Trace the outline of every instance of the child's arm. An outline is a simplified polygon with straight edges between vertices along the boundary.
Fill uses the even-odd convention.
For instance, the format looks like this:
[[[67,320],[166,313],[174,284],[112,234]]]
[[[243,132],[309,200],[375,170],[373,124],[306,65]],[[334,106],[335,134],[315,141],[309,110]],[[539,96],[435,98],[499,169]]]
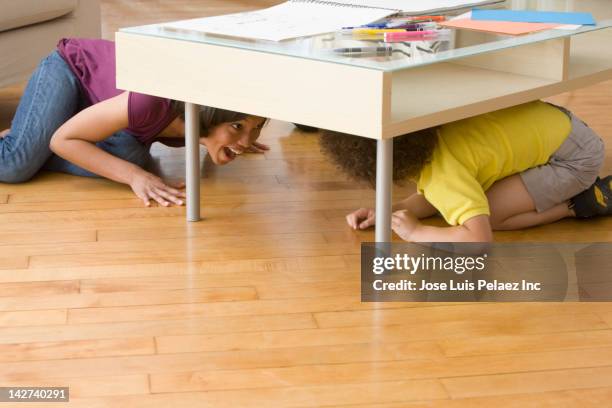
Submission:
[[[409,212],[419,219],[427,218],[436,214],[437,210],[421,195],[416,193],[396,204],[392,208],[393,212],[404,210],[411,211]],[[355,230],[359,229],[361,230],[369,228],[375,224],[375,213],[374,209],[365,208],[361,208],[347,215],[346,218],[348,225]]]
[[[492,242],[493,238],[492,231],[488,215],[481,215],[470,218],[462,225],[451,227],[437,227],[424,225],[413,215],[406,211],[401,211],[393,214],[392,219],[392,228],[402,239],[412,242]]]
[[[166,184],[158,177],[129,162],[116,157],[97,147],[95,143],[104,140],[116,132],[126,128],[128,124],[128,93],[127,92],[94,105],[80,112],[69,120],[56,131],[51,140],[50,146],[51,150],[63,158],[89,171],[112,180],[129,185],[139,198],[148,206],[151,199],[167,206],[170,202],[181,205],[183,201],[184,193]]]
[[[422,194],[415,193],[407,198],[393,205],[392,210],[394,212],[405,210],[409,211],[413,215],[418,219],[428,218],[434,215],[438,212],[436,208],[429,203]]]

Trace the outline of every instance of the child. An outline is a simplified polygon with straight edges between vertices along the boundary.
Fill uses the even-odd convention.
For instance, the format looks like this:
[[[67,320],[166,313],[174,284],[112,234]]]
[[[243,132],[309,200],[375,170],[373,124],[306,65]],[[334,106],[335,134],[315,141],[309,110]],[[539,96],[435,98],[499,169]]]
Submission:
[[[0,183],[18,183],[27,181],[41,169],[64,172],[82,176],[101,176],[129,185],[138,197],[148,206],[153,199],[163,206],[183,204],[184,192],[143,169],[150,157],[148,148],[156,140],[171,146],[184,145],[185,130],[184,115],[184,103],[147,95],[121,91],[115,88],[115,43],[103,40],[65,39],[60,41],[56,50],[43,60],[30,79],[18,107],[10,128],[0,133]],[[260,152],[269,149],[256,141],[265,122],[264,118],[202,106],[200,114],[200,143],[205,146],[214,163],[222,165],[230,162],[238,155],[247,151]]]
[[[569,111],[541,101],[536,101],[394,138],[394,181],[412,178],[416,183],[418,192],[393,206],[392,228],[403,240],[418,242],[491,242],[493,230],[515,230],[554,222],[567,217],[588,218],[612,213],[612,175],[602,180],[597,177],[603,163],[605,152],[603,142],[592,130]],[[376,140],[326,131],[321,137],[322,151],[354,178],[363,179],[375,184]],[[374,225],[374,210],[362,208],[348,215],[347,222],[353,229],[364,229]],[[451,227],[424,226],[418,220],[440,213]]]

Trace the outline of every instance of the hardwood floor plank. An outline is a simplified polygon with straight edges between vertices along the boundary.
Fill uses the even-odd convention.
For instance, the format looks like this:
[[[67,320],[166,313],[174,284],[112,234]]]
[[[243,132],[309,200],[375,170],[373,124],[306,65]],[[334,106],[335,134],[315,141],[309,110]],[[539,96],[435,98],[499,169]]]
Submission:
[[[608,310],[606,311],[602,311],[598,312],[598,314],[608,325],[608,326],[612,328],[612,310]]]
[[[300,205],[309,210],[324,209],[332,209],[337,206],[341,208],[357,205],[358,201],[368,199],[357,193],[347,194],[323,192],[319,194],[304,192],[294,192],[290,194],[272,193],[262,196],[260,194],[237,194],[231,197],[232,205],[229,209],[236,210],[240,213],[268,213],[281,212],[283,204],[287,210],[298,209]],[[87,200],[75,201],[66,201],[21,202],[13,201],[0,207],[0,219],[11,221],[19,218],[14,214],[44,212],[114,210],[118,211],[124,209],[138,209],[143,210],[143,204],[132,194],[121,199],[113,199],[107,198],[94,200],[89,196]],[[212,196],[212,200],[202,199],[202,207],[212,214],[224,215],[227,209],[228,195]],[[310,200],[297,198],[298,195],[314,197]],[[249,200],[249,196],[257,196],[259,199]],[[279,196],[284,198],[274,200],[273,196]],[[237,202],[243,202],[243,205],[236,205]]]
[[[460,356],[507,353],[532,352],[550,350],[583,348],[604,347],[612,346],[612,329],[581,331],[572,332],[523,335],[476,337],[445,339],[438,342],[446,356]]]
[[[426,381],[370,383],[341,385],[328,385],[312,387],[291,387],[210,392],[157,394],[141,397],[124,397],[74,400],[75,407],[99,408],[111,406],[121,408],[150,408],[171,405],[178,408],[191,407],[252,407],[275,406],[289,407],[306,406],[326,406],[343,402],[362,402],[371,406],[386,402],[399,400],[410,401],[422,401],[448,398],[445,391],[437,381],[427,380]]]
[[[550,370],[526,373],[503,374],[472,376],[466,373],[479,370],[466,363],[463,369],[457,369],[454,361],[441,360],[440,366],[449,365],[434,374],[426,369],[420,370],[422,363],[418,361],[403,361],[304,366],[239,370],[222,370],[156,374],[151,374],[151,389],[153,393],[225,390],[252,388],[290,387],[302,385],[315,386],[333,383],[338,384],[365,383],[375,374],[378,381],[402,381],[441,377],[442,382],[450,393],[451,398],[464,398],[488,395],[498,395],[581,388],[587,388],[590,383],[597,387],[610,386],[612,367],[559,370]],[[589,382],[590,375],[597,376],[601,380]],[[446,374],[461,376],[453,378],[444,378]],[[525,387],[523,381],[531,385]],[[430,362],[426,367],[432,367]]]
[[[446,322],[427,323],[421,322],[422,323],[404,322],[403,324],[407,324],[414,325],[424,330],[428,330],[438,333],[444,333],[452,338],[453,332],[450,328],[454,325],[460,326],[464,334],[468,334],[479,333],[486,336],[495,334],[499,335],[518,334],[541,333],[586,330],[606,329],[610,327],[605,324],[597,314],[591,313],[589,314],[578,314],[556,315],[533,317],[530,316],[523,319],[513,321],[511,320],[506,321],[502,324],[487,318],[475,318],[457,322],[450,321]],[[424,334],[416,333],[414,338],[430,337],[434,334]],[[382,322],[374,326],[379,327]],[[402,324],[389,322],[388,324]],[[349,313],[358,313],[356,312],[346,312]],[[377,311],[377,314],[383,311]]]
[[[54,192],[50,191],[42,192],[24,192],[12,194],[10,198],[11,204],[39,204],[38,210],[45,209],[46,204],[53,203],[85,201],[114,200],[130,200],[134,199],[134,194],[130,189],[120,188],[122,189],[101,188],[99,189],[84,191],[74,191]]]
[[[257,299],[257,292],[251,287],[215,287],[202,289],[150,290],[137,292],[133,291],[129,292],[124,291],[105,293],[87,293],[46,295],[42,297],[6,297],[0,298],[0,311],[31,310],[36,310],[54,308],[67,308],[71,309],[84,308],[98,308],[152,305],[160,306],[174,304],[184,304],[214,302],[228,302],[250,300]]]
[[[125,294],[131,292],[141,292],[180,289],[207,289],[206,295],[210,301],[239,300],[248,300],[257,298],[257,294],[253,287],[249,286],[244,286],[248,283],[248,275],[244,274],[238,274],[238,278],[242,278],[243,285],[233,285],[232,279],[231,275],[228,280],[224,279],[226,276],[222,274],[219,279],[213,279],[203,276],[194,277],[189,275],[165,277],[165,276],[132,278],[116,278],[88,280],[81,281],[81,293],[87,294],[110,293],[121,292]]]
[[[0,283],[0,307],[7,302],[7,298],[14,297],[18,298],[31,297],[45,297],[55,295],[78,294],[80,290],[80,283],[76,280],[68,280],[66,281],[29,282]],[[27,299],[25,300],[29,301],[32,299]]]
[[[51,342],[75,340],[110,339],[170,335],[208,334],[219,333],[238,333],[258,331],[264,326],[269,331],[295,329],[317,328],[310,313],[302,313],[300,314],[283,314],[255,316],[230,316],[188,319],[153,321],[140,321],[87,324],[70,324],[38,326],[33,325],[18,327],[0,327],[0,344],[7,344],[31,342]]]
[[[208,246],[192,244],[194,249],[186,248],[179,250],[168,250],[161,253],[155,249],[131,253],[119,252],[97,253],[97,252],[60,255],[34,255],[29,257],[29,267],[35,269],[40,268],[83,267],[97,265],[142,264],[147,262],[154,263],[176,263],[208,261],[222,261],[236,259],[236,249],[222,249]],[[358,253],[359,247],[350,243],[329,244],[321,237],[317,237],[313,243],[305,240],[298,242],[287,240],[274,242],[270,241],[260,242],[257,247],[241,248],[241,252],[244,257],[253,259],[257,257],[261,259],[295,257],[303,257],[327,255]],[[76,249],[80,251],[84,248]]]
[[[470,408],[479,406],[505,408],[540,407],[552,408],[557,407],[574,407],[597,408],[604,406],[612,399],[612,387],[595,388],[535,393],[529,393],[506,395],[455,399],[421,402],[402,402],[376,405],[377,408]],[[368,404],[353,404],[343,405],[330,405],[329,408],[369,408]]]
[[[282,283],[274,284],[256,285],[255,287],[258,293],[260,299],[292,299],[316,297],[317,298],[331,296],[335,297],[346,296],[351,296],[355,299],[355,294],[360,292],[361,283],[353,281],[332,281],[330,282],[319,282],[292,284]]]
[[[462,398],[493,395],[508,395],[516,393],[532,393],[549,391],[612,386],[612,367],[589,368],[565,370],[550,370],[539,372],[504,374],[499,374],[492,376],[480,376],[456,378],[445,378],[441,380],[445,387],[453,398]]]
[[[138,264],[93,265],[91,266],[29,269],[27,274],[18,275],[19,269],[8,270],[0,270],[0,282],[42,282],[59,280],[88,279],[122,277],[161,276],[193,274],[198,273],[202,267],[200,262],[166,263],[157,264],[153,263],[149,263]]]
[[[314,233],[324,231],[345,230],[344,220],[329,221],[323,215],[313,212],[298,217],[294,215],[288,216],[284,214],[270,214],[252,217],[238,224],[234,220],[227,218],[218,218],[206,223],[205,228],[198,227],[187,229],[183,227],[124,228],[102,229],[98,231],[98,241],[158,240],[165,238],[178,238],[232,235],[248,235],[256,231],[261,231],[259,235],[299,233]]]
[[[37,216],[30,220],[18,222],[23,228],[19,229],[13,224],[7,226],[6,233],[13,233],[28,232],[32,234],[45,234],[60,230],[66,231],[81,230],[151,229],[168,228],[178,232],[181,228],[185,229],[184,218],[177,214],[165,214],[159,218],[151,217],[139,217],[137,212],[129,223],[122,223],[102,215],[97,219],[98,215],[91,214],[91,219],[78,217],[68,222],[70,215],[63,212],[51,213],[44,223]],[[291,216],[286,216],[280,213],[273,214],[250,214],[247,218],[246,223],[253,223],[255,227],[261,227],[262,235],[283,227],[276,227],[274,221],[278,220],[295,221],[298,233],[303,225],[306,231],[310,229],[303,220],[321,220],[321,216],[325,217],[324,211],[318,210],[301,210]],[[220,235],[231,235],[232,229],[226,227],[237,219],[229,213],[217,217],[205,218],[202,223],[191,226],[190,230],[177,236],[188,236],[192,234],[191,230],[195,230],[196,235],[208,235],[212,234],[211,230],[216,232]],[[344,227],[343,220],[328,221],[330,227],[337,225]],[[148,210],[155,210],[155,208],[150,208],[141,213],[147,215]],[[252,229],[249,235],[255,235]],[[245,228],[237,227],[236,231]],[[61,217],[56,215],[61,213]],[[206,230],[209,225],[213,225]]]
[[[578,310],[560,311],[555,308],[556,304],[516,303],[496,303],[488,304],[467,303],[460,305],[418,309],[405,309],[397,310],[391,309],[379,310],[374,314],[364,311],[329,312],[315,313],[315,319],[321,328],[334,327],[371,326],[382,324],[404,324],[416,321],[428,321],[432,323],[454,319],[467,319],[475,321],[488,321],[497,322],[500,334],[505,332],[511,335],[512,331],[524,326],[522,318],[526,321],[530,319],[549,316],[554,317],[563,313],[571,320],[566,323],[570,328],[574,317],[579,319],[584,317],[583,313],[590,314],[594,319],[594,328],[609,328],[604,321],[595,314],[600,306],[583,304]]]
[[[22,311],[0,312],[0,328],[7,328],[19,326],[37,326],[60,325],[65,324],[67,320],[67,310],[48,310],[26,311]]]
[[[401,343],[409,339],[431,341],[443,344],[442,348],[446,356],[471,356],[574,349],[608,347],[612,346],[605,335],[595,335],[607,330],[590,330],[584,325],[581,332],[562,332],[556,327],[527,327],[521,330],[521,334],[505,337],[517,339],[517,345],[506,349],[485,347],[502,336],[491,336],[491,325],[477,325],[470,321],[460,321],[454,326],[462,331],[453,333],[453,325],[448,323],[430,325],[419,323],[407,325],[377,326],[375,330],[370,327],[360,327],[296,330],[268,332],[264,331],[243,334],[238,338],[225,334],[171,336],[160,336],[156,338],[159,353],[171,353],[242,349],[263,349],[302,346],[368,343]],[[484,340],[480,343],[486,344],[482,352],[462,353],[462,345],[472,341],[477,344],[480,337]],[[520,347],[530,339],[551,339],[556,337],[562,340],[556,343]],[[444,348],[444,343],[458,343],[457,351]],[[585,339],[584,343],[578,345],[572,341],[581,337]]]
[[[169,336],[162,335],[156,337],[157,353],[171,353],[217,351],[246,350],[260,350],[269,352],[279,348],[296,347],[330,346],[373,343],[380,344],[403,343],[408,347],[412,348],[411,333],[414,332],[413,326],[380,326],[374,330],[370,327],[330,329],[309,329],[266,331],[243,333],[239,336],[228,334],[187,335]],[[446,336],[447,334],[434,333],[430,337],[416,336],[419,338],[413,343],[418,344],[425,341],[430,351],[436,355],[442,356],[436,349],[433,341],[438,336]],[[415,352],[412,356],[416,357],[420,354]],[[417,329],[421,329],[422,325],[416,325]]]
[[[340,389],[355,386],[363,386],[369,383],[368,376],[373,375],[366,366],[359,367],[366,370],[346,370],[343,377],[331,377],[313,367],[301,367],[297,369],[281,369],[261,370],[246,372],[241,375],[236,372],[225,372],[221,371],[160,375],[151,375],[151,381],[152,393],[250,389],[255,394],[256,389],[274,388],[317,387],[326,387],[331,381]],[[442,387],[437,387],[437,381],[418,380],[401,384],[400,380],[393,384],[403,388],[392,393],[394,397],[378,395],[371,403],[388,398],[392,400],[400,395],[407,401],[425,399],[446,398],[446,394]],[[292,371],[292,375],[278,376],[279,371]],[[387,388],[390,384],[381,381],[378,386]],[[317,400],[321,403],[326,400],[313,399],[314,395],[310,397],[310,404]],[[373,371],[379,367],[375,364],[370,367]],[[422,386],[426,386],[426,390],[418,390]],[[340,370],[333,370],[337,376]],[[432,395],[431,386],[436,390]],[[223,382],[224,379],[231,382]],[[405,387],[408,383],[411,387]],[[350,398],[344,397],[345,401]]]
[[[70,399],[79,398],[130,395],[128,396],[149,394],[149,383],[147,375],[132,375],[128,376],[123,375],[119,376],[90,377],[84,378],[79,377],[55,379],[57,378],[41,378],[37,379],[37,387],[69,387]],[[19,381],[6,381],[2,383],[9,387],[14,387],[23,386],[23,382]]]
[[[612,349],[598,350],[578,350],[567,353],[568,357],[577,357],[573,360],[559,358],[564,352],[552,352],[440,359],[425,356],[431,355],[431,345],[412,342],[382,347],[375,352],[360,345],[325,348],[322,355],[316,358],[324,363],[297,364],[287,367],[269,367],[265,361],[255,363],[253,367],[204,369],[200,371],[151,373],[152,392],[228,390],[232,389],[282,387],[303,385],[310,386],[330,383],[341,384],[366,382],[376,374],[377,381],[419,380],[440,378],[453,398],[463,398],[476,396],[548,391],[556,389],[571,389],[572,372],[577,372],[576,388],[589,388],[579,384],[588,384],[589,373],[605,378],[592,384],[597,387],[609,386],[612,355]],[[293,350],[277,349],[275,353],[288,353],[309,352],[314,349],[299,348]],[[344,354],[344,350],[353,351],[364,350],[361,359]],[[343,350],[343,354],[330,360],[327,349]],[[521,387],[521,379],[532,378],[533,388]],[[548,373],[552,374],[550,384],[545,380]],[[409,350],[414,347],[415,354],[411,354]],[[565,382],[557,380],[562,378],[569,379]],[[300,357],[293,357],[299,363]],[[391,357],[382,353],[392,353]]]
[[[54,201],[42,203],[10,203],[0,207],[0,214],[6,215],[5,220],[11,220],[10,214],[45,212],[46,213],[68,211],[122,209],[136,208],[141,209],[143,206],[141,202],[132,197],[126,199],[116,200],[108,199],[104,200],[84,201],[54,202]]]
[[[9,196],[6,194],[0,194],[0,204],[6,204],[8,202]]]
[[[13,232],[3,233],[0,237],[0,246],[17,245],[45,244],[50,242],[55,244],[66,243],[75,243],[94,242],[97,240],[96,231],[92,230],[87,231],[71,230],[66,231],[58,230],[49,231],[43,235],[41,234],[34,234],[31,232]]]
[[[261,237],[254,234],[244,235],[200,236],[188,240],[184,238],[168,238],[164,240],[164,249],[167,253],[178,252],[190,252],[205,253],[216,243],[225,246],[224,250],[216,252],[228,254],[233,253],[235,258],[236,252],[249,248],[257,247],[262,249],[267,248],[298,247],[297,237],[301,237],[305,245],[319,245],[328,243],[322,233],[318,232],[308,233],[273,234],[268,235],[266,240],[261,240]],[[115,242],[102,242],[60,243],[56,244],[48,243],[34,244],[26,246],[16,245],[10,245],[0,246],[0,256],[30,256],[34,255],[65,256],[85,254],[95,254],[103,256],[125,249],[135,254],[155,251],[159,252],[159,243],[151,240],[137,240],[129,242],[129,248],[126,248],[126,244],[121,245]]]
[[[0,362],[4,363],[22,361],[47,360],[89,358],[121,356],[138,355],[150,355],[156,353],[155,345],[155,341],[153,337],[145,337],[141,338],[135,337],[136,338],[118,339],[103,339],[83,340],[52,342],[36,342],[12,344],[0,344]]]
[[[0,271],[5,270],[18,270],[27,269],[29,265],[29,258],[26,256],[9,256],[5,255],[0,257]]]
[[[45,377],[61,378],[115,375],[120,372],[125,375],[168,373],[176,373],[193,371],[232,370],[297,366],[329,365],[406,360],[415,364],[427,365],[432,354],[439,354],[439,350],[432,344],[410,342],[414,347],[414,353],[404,344],[377,345],[363,344],[316,347],[280,348],[271,353],[263,353],[257,350],[246,350],[222,352],[163,354],[137,356],[127,356],[96,358],[65,359],[49,361],[26,361],[5,363],[0,374],[0,381],[8,378],[15,380],[26,378],[34,373]],[[600,361],[607,361],[607,353]],[[583,350],[582,355],[587,354]]]
[[[258,283],[268,283],[276,279],[299,282],[304,281],[317,281],[336,280],[336,275],[332,272],[344,269],[345,263],[341,255],[305,257],[250,259],[246,258],[223,261],[190,262],[174,263],[151,263],[147,261],[141,264],[95,265],[91,266],[75,267],[29,269],[27,275],[19,274],[19,270],[10,270],[0,271],[0,282],[19,282],[106,278],[134,278],[159,276],[188,275],[197,277],[206,276],[221,286],[242,286]],[[326,265],[318,269],[317,265]]]
[[[168,319],[193,318],[200,316],[212,317],[217,316],[246,316],[269,315],[276,314],[280,309],[287,313],[311,313],[323,310],[368,310],[385,308],[401,307],[392,303],[379,305],[363,303],[351,295],[325,297],[264,300],[253,300],[179,304],[143,306],[82,308],[69,310],[68,323],[73,324],[130,321],[144,321],[148,320],[159,321]]]

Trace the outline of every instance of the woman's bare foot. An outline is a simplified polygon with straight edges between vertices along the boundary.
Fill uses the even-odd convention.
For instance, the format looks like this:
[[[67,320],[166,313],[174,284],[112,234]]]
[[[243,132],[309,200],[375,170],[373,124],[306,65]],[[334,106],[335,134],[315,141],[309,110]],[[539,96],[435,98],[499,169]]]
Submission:
[[[10,131],[10,129],[6,129],[0,132],[0,138],[4,138]]]

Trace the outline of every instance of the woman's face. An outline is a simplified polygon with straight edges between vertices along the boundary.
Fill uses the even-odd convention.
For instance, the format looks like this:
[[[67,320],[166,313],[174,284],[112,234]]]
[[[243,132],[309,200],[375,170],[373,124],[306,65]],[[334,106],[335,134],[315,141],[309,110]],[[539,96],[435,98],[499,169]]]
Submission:
[[[256,116],[249,116],[239,121],[223,123],[211,129],[206,137],[200,138],[200,143],[206,147],[213,162],[218,165],[223,165],[232,161],[239,155],[243,153],[248,149],[252,142],[258,138],[261,130],[267,119]]]

